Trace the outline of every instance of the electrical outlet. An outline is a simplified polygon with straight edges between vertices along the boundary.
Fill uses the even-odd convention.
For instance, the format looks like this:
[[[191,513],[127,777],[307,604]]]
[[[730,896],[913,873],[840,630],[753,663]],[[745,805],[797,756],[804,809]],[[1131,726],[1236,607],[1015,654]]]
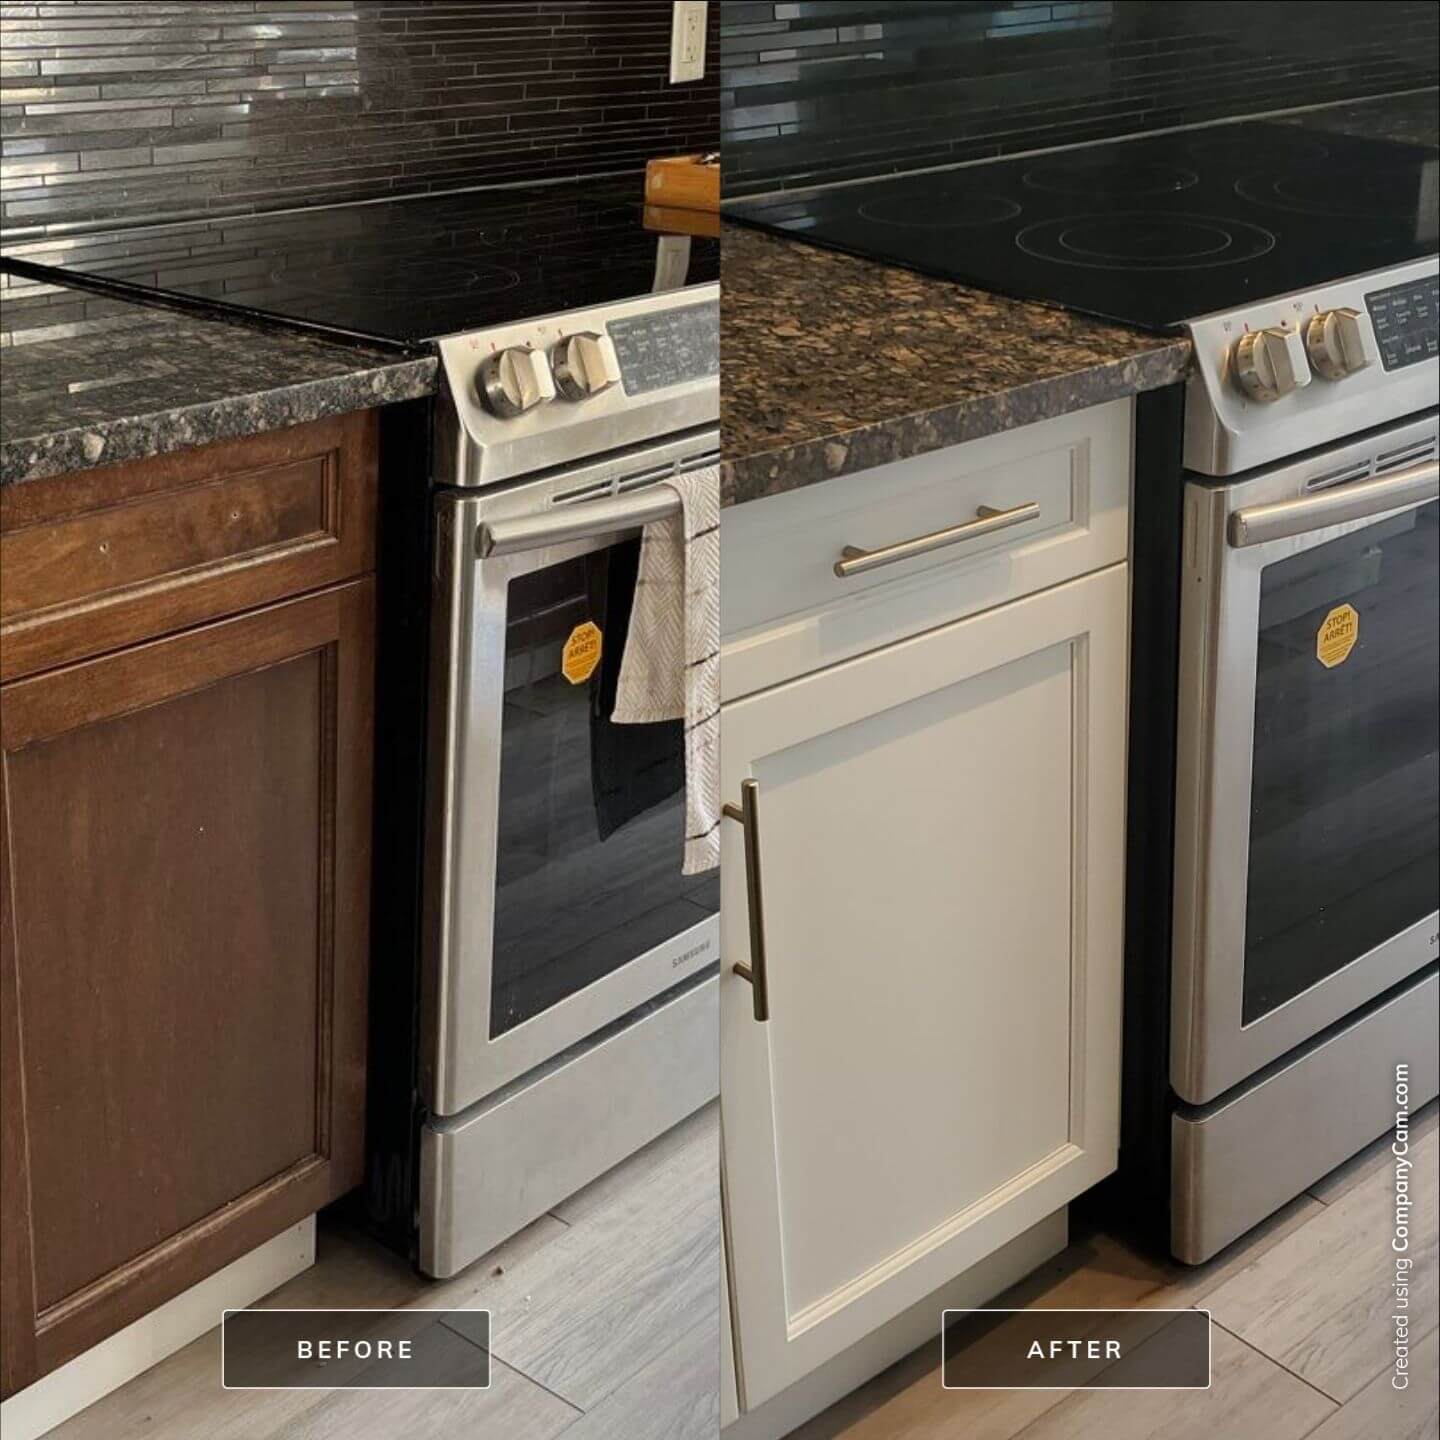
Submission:
[[[706,0],[675,0],[673,7],[670,83],[677,83],[703,78],[705,65]]]

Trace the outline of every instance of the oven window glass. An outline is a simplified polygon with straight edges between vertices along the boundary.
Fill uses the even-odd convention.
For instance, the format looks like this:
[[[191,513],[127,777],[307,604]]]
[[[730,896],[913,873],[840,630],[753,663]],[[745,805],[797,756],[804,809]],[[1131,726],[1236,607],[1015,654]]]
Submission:
[[[1430,504],[1271,564],[1262,573],[1242,1020],[1249,1024],[1436,910],[1440,883],[1440,803],[1437,799],[1437,696],[1440,656],[1437,650],[1437,504]]]
[[[633,540],[513,579],[508,598],[491,1015],[491,1037],[505,1033],[705,919],[718,908],[718,872],[688,877],[681,874],[684,816],[683,722],[616,726],[609,721],[633,594],[640,542]],[[566,641],[587,622],[600,629],[600,661],[587,677],[584,664],[570,666],[575,683],[564,675]]]

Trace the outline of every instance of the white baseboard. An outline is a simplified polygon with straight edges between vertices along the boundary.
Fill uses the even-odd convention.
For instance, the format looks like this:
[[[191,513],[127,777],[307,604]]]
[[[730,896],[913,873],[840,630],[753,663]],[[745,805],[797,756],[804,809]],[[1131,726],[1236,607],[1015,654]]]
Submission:
[[[218,1325],[224,1309],[248,1306],[315,1263],[315,1219],[310,1216],[43,1377],[0,1404],[0,1428],[5,1440],[35,1440]]]
[[[779,1440],[926,1342],[933,1342],[939,1356],[943,1309],[981,1307],[1063,1250],[1068,1242],[1068,1208],[1062,1207],[895,1319],[752,1411],[746,1412],[721,1432],[721,1440]]]

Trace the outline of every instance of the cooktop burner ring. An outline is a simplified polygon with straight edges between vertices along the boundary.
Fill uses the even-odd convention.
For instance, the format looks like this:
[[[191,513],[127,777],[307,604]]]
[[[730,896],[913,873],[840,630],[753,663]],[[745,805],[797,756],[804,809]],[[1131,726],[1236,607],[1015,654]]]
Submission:
[[[1249,262],[1269,252],[1276,245],[1275,235],[1259,226],[1218,216],[1142,211],[1125,213],[1098,213],[1066,216],[1039,221],[1017,232],[1014,243],[1025,253],[1046,262],[1100,270],[1172,271],[1195,270]],[[1127,239],[1151,244],[1148,255],[1142,243],[1126,244]]]
[[[988,194],[948,190],[943,187],[927,196],[916,194],[878,198],[860,205],[856,214],[874,223],[910,229],[941,230],[951,228],[973,228],[1002,223],[1022,213],[1022,206],[1008,198]],[[884,212],[907,204],[913,212],[902,216]],[[956,204],[971,206],[980,213],[956,214],[954,208]],[[920,214],[920,206],[938,207],[946,212],[936,217],[933,209]]]
[[[1353,168],[1322,172],[1249,175],[1234,182],[1235,193],[1249,202],[1291,213],[1382,222],[1415,217],[1418,206],[1415,176],[1370,168],[1359,172]],[[1386,185],[1388,180],[1410,185],[1410,193],[1404,196]],[[1307,194],[1301,186],[1314,185],[1319,193]]]
[[[1113,153],[1109,153],[1080,162],[1065,152],[1037,165],[1021,176],[1022,185],[1041,192],[1066,196],[1102,196],[1111,199],[1171,195],[1199,184],[1199,175],[1187,167],[1156,161],[1146,161],[1124,166],[1115,166]]]
[[[520,274],[510,267],[493,263],[434,257],[401,266],[400,274],[407,298],[438,301],[496,294],[516,288],[521,282]],[[374,266],[361,260],[292,268],[283,264],[271,272],[270,280],[287,285],[301,285],[306,292],[348,298],[377,283]]]

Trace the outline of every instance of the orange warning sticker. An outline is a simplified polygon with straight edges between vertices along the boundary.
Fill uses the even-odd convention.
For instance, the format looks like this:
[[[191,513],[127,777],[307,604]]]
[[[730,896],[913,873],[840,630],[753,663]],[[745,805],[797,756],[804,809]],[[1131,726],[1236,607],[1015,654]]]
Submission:
[[[1325,618],[1317,632],[1316,643],[1316,656],[1320,663],[1328,669],[1337,667],[1348,658],[1358,639],[1359,615],[1352,605],[1345,603],[1331,610]]]
[[[561,669],[564,676],[571,684],[580,684],[587,680],[599,664],[602,650],[602,632],[593,622],[585,621],[571,632],[563,648]]]

